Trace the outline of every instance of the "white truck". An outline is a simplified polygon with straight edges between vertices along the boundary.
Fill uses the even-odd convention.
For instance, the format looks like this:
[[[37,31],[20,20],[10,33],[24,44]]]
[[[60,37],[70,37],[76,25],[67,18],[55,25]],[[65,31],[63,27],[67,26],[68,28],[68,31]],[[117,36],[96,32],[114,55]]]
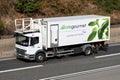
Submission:
[[[105,42],[106,41],[110,40],[110,18],[109,16],[91,15],[85,15],[83,16],[73,16],[63,17],[45,18],[35,19],[29,18],[15,19],[15,25],[16,29],[15,33],[16,37],[16,55],[18,59],[21,58],[31,60],[36,60],[37,62],[41,62],[45,60],[49,57],[59,57],[67,55],[74,54],[84,53],[84,55],[89,55],[93,53],[97,53],[99,49],[104,47],[106,45]]]

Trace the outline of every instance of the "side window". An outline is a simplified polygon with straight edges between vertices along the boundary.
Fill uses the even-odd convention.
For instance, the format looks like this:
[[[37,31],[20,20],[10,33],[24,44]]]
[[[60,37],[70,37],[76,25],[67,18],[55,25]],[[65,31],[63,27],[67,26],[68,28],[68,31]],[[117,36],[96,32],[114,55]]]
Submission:
[[[35,44],[39,43],[39,37],[32,37],[31,40],[31,45],[35,45]]]

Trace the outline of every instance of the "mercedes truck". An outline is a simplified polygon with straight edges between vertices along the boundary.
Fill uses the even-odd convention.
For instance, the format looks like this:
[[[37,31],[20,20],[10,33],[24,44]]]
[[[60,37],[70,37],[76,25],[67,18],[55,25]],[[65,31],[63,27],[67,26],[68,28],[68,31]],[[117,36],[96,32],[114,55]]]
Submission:
[[[93,53],[97,53],[100,49],[105,47],[106,45],[106,41],[110,40],[110,18],[109,16],[93,15],[85,15],[81,16],[72,16],[62,17],[44,18],[39,18],[37,19],[29,18],[15,19],[15,23],[16,31],[15,29],[16,45],[15,43],[16,51],[16,56],[18,59],[23,58],[21,59],[35,60],[38,62],[42,62],[48,58],[49,57],[59,57],[67,55],[75,54],[79,54],[81,53],[87,56],[92,54]]]

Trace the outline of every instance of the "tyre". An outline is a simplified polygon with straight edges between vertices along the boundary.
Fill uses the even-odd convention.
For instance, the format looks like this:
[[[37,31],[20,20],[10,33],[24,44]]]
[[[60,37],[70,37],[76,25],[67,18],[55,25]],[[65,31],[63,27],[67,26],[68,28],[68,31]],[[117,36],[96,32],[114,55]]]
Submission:
[[[45,56],[46,55],[42,53],[38,53],[35,58],[36,62],[44,62],[46,58]]]
[[[92,53],[92,48],[90,47],[86,47],[84,51],[84,55],[87,56],[91,55]]]

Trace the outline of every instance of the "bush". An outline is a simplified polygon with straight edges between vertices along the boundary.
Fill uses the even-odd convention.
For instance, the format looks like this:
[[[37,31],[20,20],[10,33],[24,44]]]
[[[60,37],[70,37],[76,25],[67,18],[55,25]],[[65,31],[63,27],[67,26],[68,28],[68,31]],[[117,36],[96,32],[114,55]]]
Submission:
[[[2,21],[0,19],[0,38],[1,36],[4,32],[4,25]]]
[[[0,31],[4,30],[4,25],[2,21],[0,19]]]
[[[17,0],[16,4],[15,5],[16,7],[16,11],[22,13],[30,14],[36,12],[39,8],[39,0]]]
[[[94,3],[99,7],[105,11],[109,13],[110,13],[114,10],[120,10],[120,3],[119,5],[120,1],[120,0],[94,0]]]

